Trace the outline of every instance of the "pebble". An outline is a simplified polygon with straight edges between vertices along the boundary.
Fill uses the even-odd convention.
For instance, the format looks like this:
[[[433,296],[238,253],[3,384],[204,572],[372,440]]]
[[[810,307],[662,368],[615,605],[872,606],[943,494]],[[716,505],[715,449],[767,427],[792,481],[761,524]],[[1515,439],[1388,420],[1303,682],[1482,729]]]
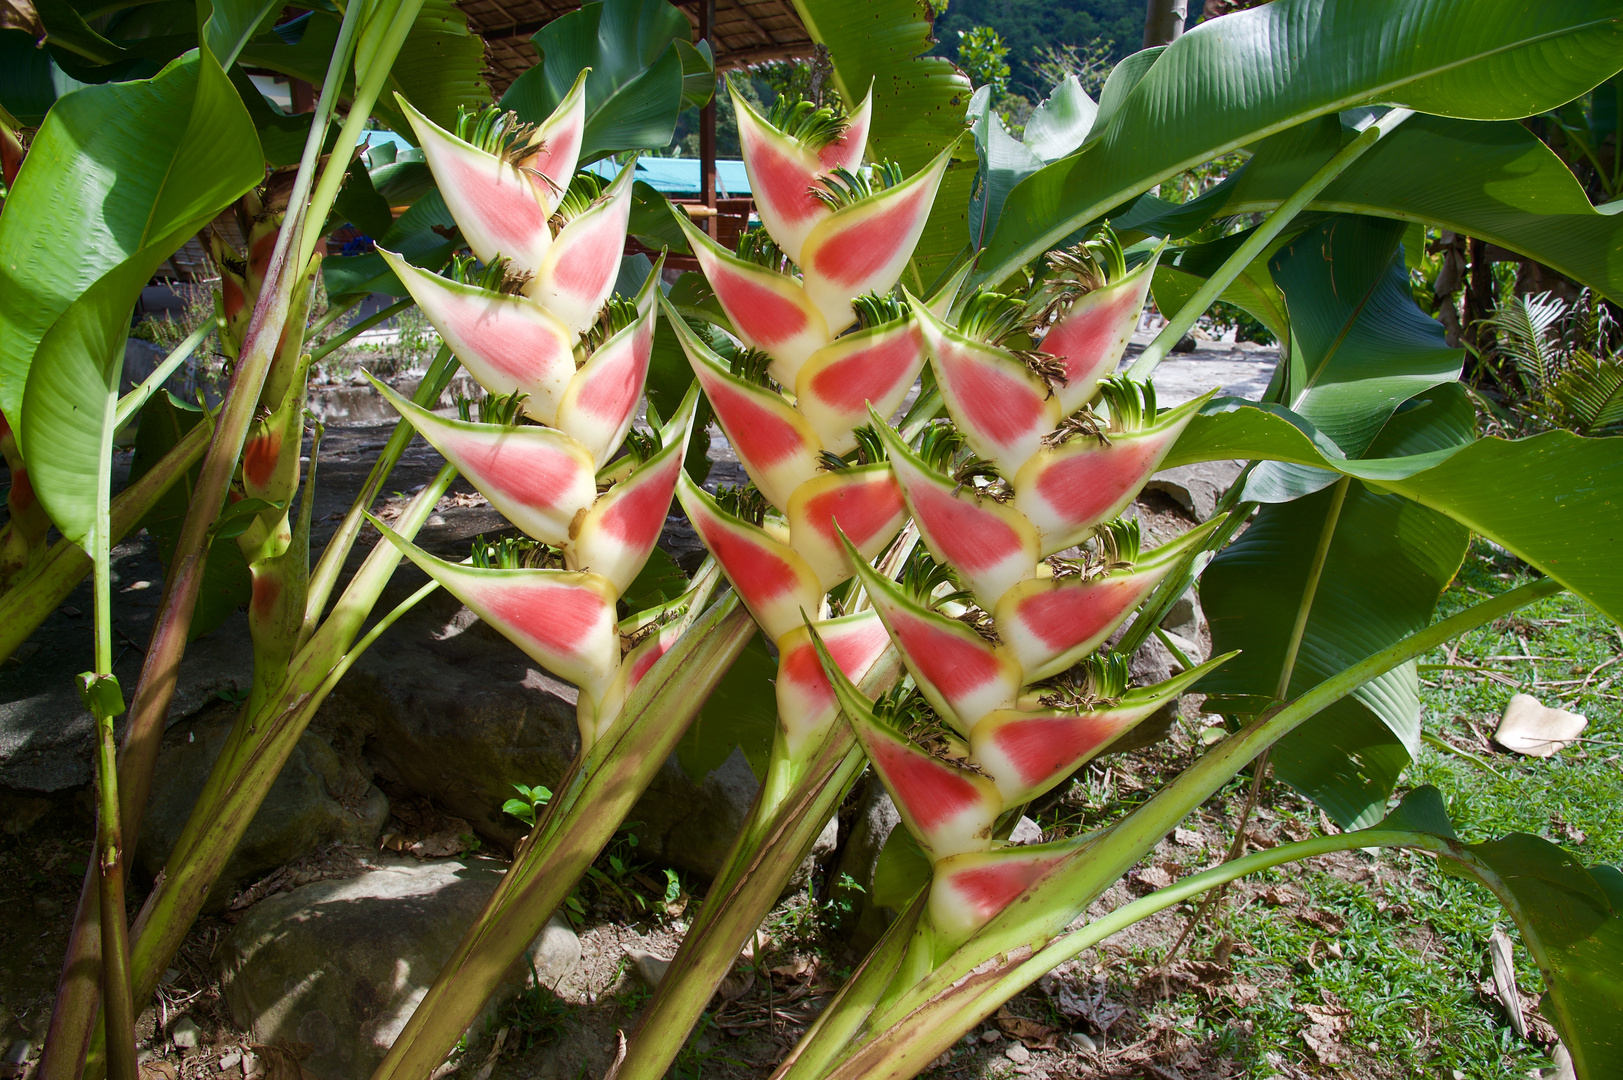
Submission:
[[[197,1025],[190,1017],[182,1016],[172,1022],[169,1029],[169,1036],[175,1047],[183,1049],[195,1049],[199,1044],[201,1032]]]
[[[1067,1037],[1075,1049],[1086,1052],[1096,1052],[1098,1047],[1095,1041],[1085,1033],[1075,1032]]]
[[[43,918],[49,918],[57,916],[62,910],[61,902],[48,896],[38,895],[33,899],[33,906],[36,915]]]
[[[981,1041],[989,1044],[997,1042],[1001,1036],[1000,1032],[994,1029],[989,1029],[982,1032],[980,1036]]]
[[[1031,1058],[1031,1052],[1021,1043],[1015,1040],[1004,1052],[1004,1057],[1018,1065],[1026,1064]]]
[[[241,1048],[232,1048],[221,1055],[218,1064],[220,1071],[225,1072],[233,1070],[242,1062],[243,1056]]]
[[[180,976],[180,971],[176,968],[170,967],[165,970],[160,978],[160,984],[165,986],[172,985]]]
[[[21,1065],[25,1063],[32,1047],[30,1041],[26,1039],[19,1039],[11,1043],[3,1058],[3,1063],[10,1065]]]

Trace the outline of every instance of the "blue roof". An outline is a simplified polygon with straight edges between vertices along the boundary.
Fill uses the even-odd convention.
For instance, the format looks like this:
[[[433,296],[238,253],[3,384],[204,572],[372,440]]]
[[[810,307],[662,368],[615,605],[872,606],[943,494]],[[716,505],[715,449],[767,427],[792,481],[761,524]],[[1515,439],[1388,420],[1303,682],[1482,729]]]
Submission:
[[[698,195],[700,191],[700,161],[696,158],[664,158],[643,156],[637,160],[636,179],[645,182],[665,194]],[[716,165],[716,182],[717,194],[723,197],[743,197],[752,194],[742,160],[717,160]],[[601,161],[586,168],[608,180],[618,176],[620,166],[610,161]]]

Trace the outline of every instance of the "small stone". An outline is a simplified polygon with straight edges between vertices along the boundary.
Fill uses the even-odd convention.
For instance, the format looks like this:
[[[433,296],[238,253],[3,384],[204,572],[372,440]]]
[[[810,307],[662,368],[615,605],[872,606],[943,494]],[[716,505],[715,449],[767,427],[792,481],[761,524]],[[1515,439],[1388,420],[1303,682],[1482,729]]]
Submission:
[[[639,978],[651,988],[657,988],[670,966],[671,961],[641,950],[626,948],[625,952],[628,958],[632,960],[634,970]]]
[[[21,1065],[26,1063],[32,1047],[30,1041],[26,1039],[18,1039],[11,1043],[4,1056],[3,1063],[9,1065]]]
[[[175,981],[179,979],[181,972],[176,968],[170,967],[165,970],[160,978],[160,984],[165,986],[172,985]]]
[[[243,1060],[243,1054],[240,1048],[233,1048],[223,1053],[219,1059],[218,1066],[221,1072],[228,1072],[237,1068]]]
[[[1098,1047],[1095,1041],[1085,1033],[1075,1032],[1068,1036],[1069,1041],[1076,1050],[1092,1053],[1097,1051]]]
[[[63,905],[56,899],[42,895],[34,897],[33,906],[36,915],[42,918],[52,918],[60,914]]]
[[[1026,1064],[1031,1058],[1031,1052],[1021,1043],[1016,1041],[1004,1050],[1004,1057],[1018,1065]]]
[[[201,1034],[200,1030],[194,1021],[188,1016],[181,1016],[172,1022],[169,1028],[169,1038],[177,1048],[189,1050],[194,1049],[199,1045]]]
[[[994,1029],[987,1029],[981,1033],[980,1038],[982,1042],[989,1044],[996,1043],[1001,1037],[1001,1033]]]

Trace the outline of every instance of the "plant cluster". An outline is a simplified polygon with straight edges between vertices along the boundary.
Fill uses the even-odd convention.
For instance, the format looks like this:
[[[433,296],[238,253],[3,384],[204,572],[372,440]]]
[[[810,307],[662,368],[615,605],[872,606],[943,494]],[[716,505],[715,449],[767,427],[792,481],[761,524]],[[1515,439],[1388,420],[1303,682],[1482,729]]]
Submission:
[[[306,724],[349,666],[423,596],[443,587],[541,666],[578,686],[579,752],[563,777],[521,787],[507,809],[533,827],[374,1075],[376,1080],[434,1075],[553,913],[664,908],[681,900],[678,879],[646,885],[624,818],[759,633],[777,653],[747,692],[770,697],[777,722],[757,801],[612,1073],[619,1080],[702,1067],[686,1038],[795,869],[864,769],[889,790],[918,855],[886,881],[902,912],[776,1071],[785,1080],[914,1076],[1024,988],[1116,932],[1240,877],[1351,849],[1405,848],[1483,885],[1507,906],[1550,989],[1548,1010],[1585,1080],[1615,1073],[1623,948],[1623,875],[1525,834],[1474,845],[1456,836],[1435,788],[1396,794],[1419,724],[1417,658],[1566,588],[1615,618],[1623,609],[1613,558],[1623,443],[1556,430],[1517,440],[1478,437],[1457,351],[1414,303],[1400,246],[1407,220],[1448,221],[1567,268],[1610,297],[1615,238],[1560,159],[1505,117],[1556,107],[1615,73],[1617,2],[1598,14],[1498,0],[1392,0],[1385,11],[1341,0],[1277,0],[1121,62],[1097,102],[1068,76],[1013,136],[959,71],[924,52],[930,25],[914,0],[813,0],[830,83],[762,111],[735,88],[732,113],[761,225],[731,251],[634,185],[634,155],[605,177],[582,166],[668,144],[680,110],[707,100],[715,75],[682,14],[661,0],[602,0],[539,32],[544,63],[518,80],[498,108],[398,74],[446,48],[441,0],[375,0],[332,15],[317,110],[296,131],[293,171],[265,176],[284,130],[224,74],[243,56],[280,56],[253,14],[217,2],[197,45],[150,80],[107,81],[63,95],[7,182],[0,260],[21,287],[0,292],[0,446],[11,468],[0,651],[8,651],[87,572],[96,580],[95,665],[79,682],[97,734],[98,833],[40,1077],[136,1076],[134,1023]],[[175,677],[211,570],[239,566],[256,664],[235,728],[132,932],[126,921],[124,853],[138,830]],[[310,523],[320,432],[303,410],[312,365],[368,326],[414,305],[443,342],[412,399],[375,384],[401,418],[357,502],[312,565]],[[216,331],[234,374],[223,404],[183,425],[157,388],[211,329],[199,325],[136,392],[118,397],[118,361],[139,287],[181,240],[240,198],[249,247],[224,251]],[[1343,829],[1240,855],[1091,918],[1092,905],[1167,834],[1263,756]],[[1034,845],[1007,840],[1022,811],[1187,688],[1206,693],[1228,733],[1136,803],[1082,808],[1087,829]],[[1200,395],[1163,410],[1150,377],[1171,346],[1219,300],[1250,312],[1286,349],[1263,402]],[[111,667],[109,548],[175,491],[167,591],[119,754],[113,721],[127,706]],[[1122,514],[1158,469],[1231,458],[1249,462],[1208,523],[1152,549]],[[1579,314],[1558,347],[1544,310],[1524,306],[1519,348],[1544,397],[1604,433],[1615,409],[1561,389],[1566,370],[1612,363],[1611,326]],[[1219,655],[1155,686],[1131,686],[1126,660],[1197,580]],[[477,541],[464,562],[431,556],[412,539],[459,473],[524,535]],[[1492,539],[1546,575],[1435,620],[1473,533]],[[750,485],[712,495],[688,474],[702,399],[739,456]],[[389,523],[369,513],[401,452],[420,434],[447,462]],[[118,497],[111,493],[112,434],[140,413],[153,464]],[[690,576],[652,556],[674,499],[709,553]],[[64,197],[80,219],[141,221],[130,239],[59,252]],[[412,158],[351,164],[350,150],[375,115],[416,141]],[[1241,146],[1247,162],[1183,203],[1151,189]],[[692,254],[700,270],[669,284],[660,262],[621,259],[631,231]],[[404,299],[317,345],[348,304],[381,287]],[[1439,145],[1502,169],[1488,178],[1411,167]],[[380,618],[372,611],[402,558],[431,581]],[[321,257],[338,214],[364,224],[375,250]],[[1169,324],[1123,371],[1118,366],[1151,294]],[[451,419],[433,410],[459,367],[485,391]],[[554,1005],[528,998],[516,1014],[523,1038],[547,1038]],[[134,130],[119,117],[159,109],[209,118]],[[340,573],[368,521],[380,537],[347,582]],[[341,300],[314,316],[317,279]]]

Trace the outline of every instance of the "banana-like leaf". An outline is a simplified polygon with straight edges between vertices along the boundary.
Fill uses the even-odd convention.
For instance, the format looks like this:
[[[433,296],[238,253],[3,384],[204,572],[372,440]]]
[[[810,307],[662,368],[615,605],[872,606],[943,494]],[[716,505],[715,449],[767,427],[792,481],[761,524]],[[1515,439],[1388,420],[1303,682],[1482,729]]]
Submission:
[[[1615,573],[1615,548],[1623,539],[1623,527],[1616,509],[1623,494],[1623,437],[1583,438],[1561,430],[1517,440],[1485,438],[1457,447],[1432,450],[1403,457],[1346,459],[1310,424],[1286,410],[1237,399],[1222,399],[1211,402],[1195,417],[1161,467],[1223,459],[1268,459],[1339,471],[1438,511],[1496,542],[1590,601],[1613,619],[1623,619],[1623,579]],[[1585,480],[1575,488],[1573,477]]]
[[[1557,107],[1616,72],[1623,35],[1623,3],[1613,0],[1573,5],[1531,4],[1510,0],[1280,0],[1201,24],[1148,61],[1137,61],[1131,88],[1113,96],[1108,83],[1089,140],[1079,153],[1042,169],[1010,193],[979,275],[997,282],[1092,220],[1190,166],[1316,117],[1372,101],[1472,119],[1513,119]]]
[[[134,291],[182,243],[262,177],[262,157],[252,124],[235,91],[211,56],[204,52],[177,59],[152,79],[84,88],[55,105],[39,130],[0,217],[0,410],[10,417],[28,454],[26,421],[19,422],[29,368],[42,337],[59,316],[99,278],[127,266],[126,284]],[[106,317],[126,321],[136,292],[127,290],[123,297],[102,297]]]
[[[1399,246],[1404,230],[1401,222],[1338,215],[1301,234],[1281,249],[1269,265],[1291,315],[1292,346],[1284,401],[1351,456],[1361,456],[1400,403],[1427,389],[1458,378],[1464,352],[1447,346],[1440,323],[1424,315],[1414,303]]]
[[[396,253],[406,262],[435,274],[445,266],[460,243],[456,223],[438,189],[432,189],[423,194],[383,233],[374,237],[377,250],[360,255],[329,257],[323,261],[322,272],[325,286],[330,297],[377,292],[399,297],[410,295],[408,288],[386,261],[383,251]]]
[[[1398,127],[1335,179],[1309,205],[1310,209],[1389,217],[1424,222],[1481,239],[1535,259],[1588,285],[1614,300],[1623,299],[1623,271],[1614,258],[1623,228],[1619,203],[1595,208],[1572,173],[1556,154],[1520,123],[1474,121],[1419,114]],[[1203,218],[1269,210],[1295,192],[1319,166],[1340,148],[1343,128],[1336,118],[1327,116],[1289,129],[1260,142],[1246,167],[1228,184],[1197,199]]]
[[[1019,183],[1042,168],[1048,162],[1034,150],[1009,132],[999,115],[991,109],[991,86],[983,86],[975,91],[969,106],[971,129],[980,166],[975,183],[975,190],[968,209],[970,243],[978,251],[989,238],[1009,192]]]
[[[1346,493],[1292,674],[1288,696],[1295,696],[1347,666],[1428,626],[1436,601],[1465,557],[1470,531],[1438,512],[1353,481]],[[1214,649],[1240,649],[1243,655],[1201,683],[1214,710],[1252,715],[1271,704],[1315,552],[1334,493],[1323,491],[1287,503],[1263,507],[1246,532],[1214,559],[1201,576],[1201,602],[1210,622]],[[1277,775],[1323,807],[1343,828],[1361,827],[1380,819],[1399,776],[1419,748],[1421,720],[1417,668],[1411,661],[1370,681],[1281,740],[1271,754]],[[1469,442],[1474,433],[1473,407],[1457,383],[1428,392],[1390,420],[1371,449],[1378,454],[1402,454]]]
[[[552,20],[530,39],[542,61],[519,77],[502,97],[502,108],[515,111],[526,121],[537,122],[551,114],[568,93],[582,69],[591,69],[585,85],[585,133],[579,160],[584,165],[621,151],[663,148],[670,142],[678,114],[684,106],[684,78],[698,80],[697,65],[705,56],[696,49],[680,51],[677,44],[689,42],[693,29],[678,9],[663,0],[601,0]]]
[[[914,0],[793,0],[794,8],[814,40],[829,47],[834,69],[834,81],[848,110],[871,94],[874,119],[868,137],[869,157],[895,159],[910,176],[961,137],[972,90],[968,78],[945,57],[929,55],[935,45],[928,8]],[[968,140],[958,143],[927,224],[912,254],[918,279],[908,278],[911,288],[920,294],[946,273],[965,247],[967,208],[976,172]]]

